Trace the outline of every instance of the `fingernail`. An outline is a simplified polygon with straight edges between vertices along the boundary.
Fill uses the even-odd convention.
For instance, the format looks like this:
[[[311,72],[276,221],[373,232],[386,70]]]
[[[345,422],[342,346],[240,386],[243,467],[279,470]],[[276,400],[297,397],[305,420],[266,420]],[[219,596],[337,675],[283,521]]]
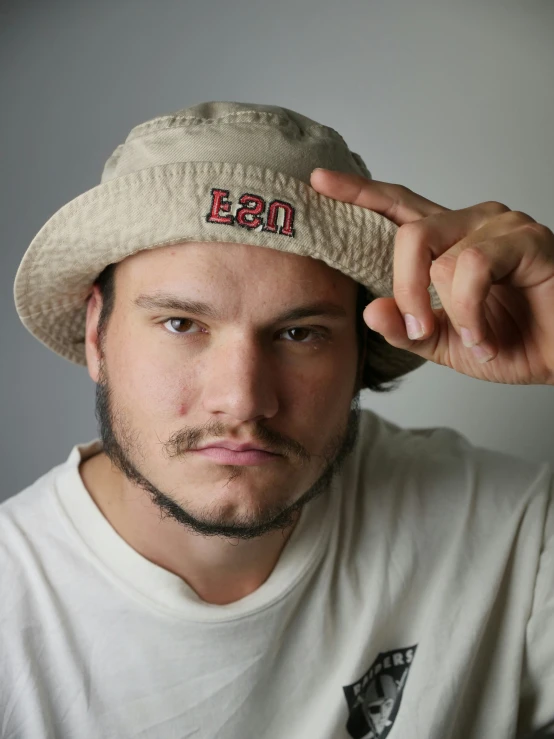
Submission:
[[[421,323],[411,314],[404,314],[405,321],[408,337],[412,340],[418,339],[422,337],[424,333]]]
[[[479,363],[485,363],[492,359],[492,354],[480,345],[475,345],[477,346],[472,347],[472,350]]]
[[[474,346],[475,344],[471,331],[465,328],[461,328],[461,335],[464,346],[470,348]]]

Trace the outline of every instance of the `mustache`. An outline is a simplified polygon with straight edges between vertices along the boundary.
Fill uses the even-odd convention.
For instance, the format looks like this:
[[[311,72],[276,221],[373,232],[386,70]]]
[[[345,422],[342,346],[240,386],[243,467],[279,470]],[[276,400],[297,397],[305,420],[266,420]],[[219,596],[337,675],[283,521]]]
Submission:
[[[213,421],[200,428],[186,427],[173,433],[163,445],[164,453],[170,458],[180,457],[189,451],[197,448],[205,440],[215,441],[220,438],[224,439],[230,437],[229,431],[223,423],[218,421]],[[259,425],[251,436],[254,441],[274,452],[287,457],[296,457],[302,462],[308,462],[311,456],[304,447],[296,441],[266,427]]]

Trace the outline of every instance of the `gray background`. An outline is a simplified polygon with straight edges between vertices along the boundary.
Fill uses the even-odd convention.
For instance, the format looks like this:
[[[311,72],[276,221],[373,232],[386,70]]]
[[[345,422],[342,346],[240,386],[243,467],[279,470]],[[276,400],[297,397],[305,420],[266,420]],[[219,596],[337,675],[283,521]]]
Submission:
[[[363,156],[375,179],[400,183],[450,208],[461,208],[493,198],[553,228],[554,118],[554,1],[390,0],[379,2],[340,0],[219,1],[117,0],[96,3],[89,0],[0,1],[1,281],[1,440],[2,497],[8,497],[66,458],[73,445],[95,438],[94,387],[85,370],[57,357],[30,336],[20,323],[13,305],[12,282],[23,252],[45,221],[62,205],[98,183],[105,160],[133,126],[152,117],[203,101],[221,99],[284,105],[339,130],[351,147]],[[475,443],[554,465],[554,387],[515,387],[482,382],[429,363],[407,378],[399,392],[381,396],[366,392],[363,405],[406,427],[450,426],[458,429]]]

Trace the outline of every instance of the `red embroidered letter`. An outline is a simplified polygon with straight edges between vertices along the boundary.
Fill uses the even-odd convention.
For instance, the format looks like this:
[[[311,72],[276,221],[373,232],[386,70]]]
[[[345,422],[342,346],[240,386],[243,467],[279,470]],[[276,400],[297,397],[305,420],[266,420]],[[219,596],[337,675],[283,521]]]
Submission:
[[[281,208],[284,210],[284,225],[279,229],[279,233],[288,236],[294,236],[294,229],[293,227],[295,211],[294,207],[290,204],[283,201],[275,200],[270,203],[267,220],[267,223],[264,229],[265,230],[276,233],[277,229],[276,221],[278,209]]]
[[[265,202],[261,197],[248,193],[246,193],[239,198],[239,203],[245,207],[238,209],[235,215],[235,218],[238,225],[252,229],[258,228],[262,220],[259,216],[265,210]]]
[[[231,201],[227,200],[230,191],[214,188],[211,190],[212,198],[212,203],[211,212],[206,217],[207,222],[226,224],[233,225],[233,215],[224,216],[220,215],[220,210],[229,213],[231,205]]]

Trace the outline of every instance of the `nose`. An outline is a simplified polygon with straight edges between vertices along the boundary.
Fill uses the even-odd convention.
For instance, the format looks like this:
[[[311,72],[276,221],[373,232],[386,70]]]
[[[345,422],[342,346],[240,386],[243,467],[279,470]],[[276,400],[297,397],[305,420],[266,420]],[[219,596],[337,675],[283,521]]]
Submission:
[[[278,411],[278,395],[276,383],[276,369],[274,359],[268,349],[260,344],[255,338],[242,335],[231,338],[221,345],[208,350],[199,380],[203,399],[204,410],[211,415],[216,414],[224,414],[240,422],[272,418]]]

